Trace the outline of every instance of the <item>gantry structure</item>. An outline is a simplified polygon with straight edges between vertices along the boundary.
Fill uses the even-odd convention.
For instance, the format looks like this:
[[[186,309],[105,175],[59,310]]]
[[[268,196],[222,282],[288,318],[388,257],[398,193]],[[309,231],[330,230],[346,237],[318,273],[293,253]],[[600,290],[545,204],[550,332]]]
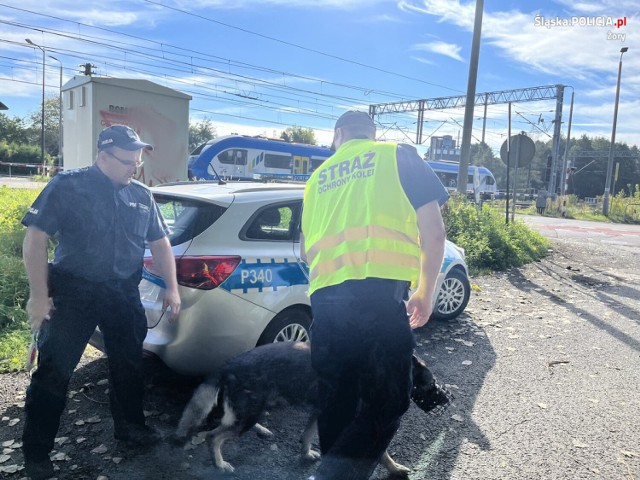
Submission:
[[[482,141],[484,142],[486,129],[487,109],[489,105],[517,103],[547,100],[556,100],[554,131],[552,139],[552,165],[548,191],[556,192],[558,170],[562,167],[559,151],[562,121],[562,114],[565,84],[551,85],[480,93],[476,93],[474,107],[484,106],[482,136]],[[466,107],[466,95],[459,96],[443,97],[369,105],[369,114],[375,122],[377,116],[386,114],[418,112],[415,144],[423,144],[423,126],[425,122],[425,112],[430,111]]]

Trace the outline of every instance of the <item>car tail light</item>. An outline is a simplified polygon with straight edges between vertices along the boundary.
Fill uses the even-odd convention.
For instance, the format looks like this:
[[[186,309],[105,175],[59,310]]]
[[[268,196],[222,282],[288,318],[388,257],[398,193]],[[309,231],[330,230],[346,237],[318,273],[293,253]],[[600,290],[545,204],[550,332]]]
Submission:
[[[240,262],[241,256],[184,256],[176,259],[176,267],[177,279],[179,284],[187,287],[205,290],[210,290],[216,288],[228,278]],[[152,258],[149,257],[144,259],[144,267],[151,273],[156,275]]]

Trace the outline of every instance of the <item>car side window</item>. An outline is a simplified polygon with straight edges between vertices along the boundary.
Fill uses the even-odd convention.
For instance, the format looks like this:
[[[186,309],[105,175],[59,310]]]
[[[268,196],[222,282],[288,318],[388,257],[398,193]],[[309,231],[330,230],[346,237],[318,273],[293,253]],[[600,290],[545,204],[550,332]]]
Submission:
[[[296,233],[300,206],[299,202],[294,204],[274,205],[266,207],[260,210],[254,215],[245,231],[245,236],[247,240],[293,241]]]

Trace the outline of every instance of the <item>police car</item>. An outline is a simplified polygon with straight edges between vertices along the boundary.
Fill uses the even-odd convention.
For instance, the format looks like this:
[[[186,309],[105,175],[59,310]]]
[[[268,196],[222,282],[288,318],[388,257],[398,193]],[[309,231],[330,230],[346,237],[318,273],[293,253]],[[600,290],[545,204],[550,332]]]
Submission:
[[[185,182],[152,187],[153,195],[171,231],[169,236],[175,257],[182,305],[178,322],[170,323],[162,308],[164,282],[156,273],[150,254],[145,260],[145,267],[139,288],[148,321],[148,331],[143,348],[160,358],[168,367],[182,374],[197,375],[212,373],[230,358],[259,345],[279,341],[307,341],[312,320],[308,291],[308,269],[300,259],[300,222],[304,184],[245,182]],[[470,290],[463,250],[447,241],[445,257],[438,280],[438,294],[434,317],[448,319],[460,315],[468,302]],[[101,347],[99,333],[91,340],[94,345]]]

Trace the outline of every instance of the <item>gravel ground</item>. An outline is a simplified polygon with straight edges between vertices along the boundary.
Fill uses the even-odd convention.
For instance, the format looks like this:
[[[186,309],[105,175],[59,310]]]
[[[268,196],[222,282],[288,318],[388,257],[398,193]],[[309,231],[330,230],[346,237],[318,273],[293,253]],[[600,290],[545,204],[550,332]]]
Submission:
[[[440,417],[428,417],[412,405],[389,451],[395,459],[413,469],[410,479],[545,479],[640,479],[640,314],[640,276],[636,249],[556,241],[548,258],[519,269],[472,279],[473,293],[467,312],[454,322],[431,322],[417,333],[419,355],[428,360],[437,376],[456,393],[455,405]],[[149,451],[128,451],[113,439],[106,392],[106,359],[94,351],[86,353],[74,376],[54,455],[59,479],[200,479],[235,478],[243,480],[305,479],[316,467],[299,459],[299,437],[307,417],[303,408],[273,410],[264,422],[276,435],[270,439],[261,439],[251,432],[224,447],[225,459],[236,466],[235,474],[224,474],[213,468],[204,443],[196,437],[185,449],[164,443]],[[13,480],[25,477],[20,449],[26,374],[2,374],[0,386],[0,473],[0,477]],[[178,377],[148,361],[146,409],[149,421],[167,435],[172,432],[196,382]],[[381,469],[375,470],[374,479],[388,478]]]

